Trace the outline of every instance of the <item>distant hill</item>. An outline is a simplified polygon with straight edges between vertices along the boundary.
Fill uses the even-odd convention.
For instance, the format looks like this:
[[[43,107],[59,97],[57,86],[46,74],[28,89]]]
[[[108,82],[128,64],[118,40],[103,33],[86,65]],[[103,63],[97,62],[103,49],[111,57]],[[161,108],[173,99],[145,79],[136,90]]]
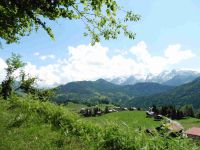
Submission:
[[[163,92],[167,91],[173,88],[172,86],[160,85],[162,84],[147,82],[149,83],[138,83],[134,85],[117,85],[109,82],[103,79],[98,79],[100,80],[92,81],[84,81],[72,82],[65,85],[59,86],[56,95],[55,101],[59,102],[72,101],[80,101],[95,102],[100,100],[107,101],[115,103],[122,104],[131,99],[134,97],[145,96]]]
[[[200,77],[191,82],[180,86],[173,89],[167,92],[157,94],[149,96],[141,97],[134,98],[133,100],[129,101],[128,105],[132,105],[140,107],[146,107],[154,105],[160,106],[163,105],[167,105],[171,104],[177,106],[182,106],[186,104],[192,104],[194,108],[200,108]]]
[[[99,79],[95,81],[83,81],[71,82],[65,85],[60,86],[59,85],[58,90],[59,88],[58,93],[70,93],[85,94],[93,94],[98,91],[99,92],[116,92],[120,91],[120,88],[121,86],[113,84],[103,79]]]
[[[151,95],[164,92],[167,91],[168,91],[174,88],[173,86],[162,85],[162,84],[151,82],[146,82],[142,83],[138,83],[134,85],[124,85],[123,87],[127,95],[129,95],[133,96],[138,97],[142,95],[144,96]]]

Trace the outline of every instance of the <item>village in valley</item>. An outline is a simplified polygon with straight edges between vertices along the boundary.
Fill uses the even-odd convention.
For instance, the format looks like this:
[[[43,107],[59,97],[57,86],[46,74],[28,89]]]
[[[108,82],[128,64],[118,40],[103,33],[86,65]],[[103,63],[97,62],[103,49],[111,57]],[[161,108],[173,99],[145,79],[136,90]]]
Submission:
[[[103,106],[104,110],[97,105],[97,106],[81,108],[79,112],[76,110],[72,110],[84,117],[100,117],[100,116],[108,114],[111,115],[111,113],[115,113],[119,115],[124,112],[129,112],[131,117],[131,113],[138,112],[144,113],[146,114],[142,116],[151,119],[151,121],[159,122],[159,126],[155,126],[154,128],[149,128],[145,127],[146,133],[151,134],[152,134],[156,131],[161,133],[164,134],[168,134],[172,136],[179,136],[188,137],[192,138],[196,140],[200,139],[200,125],[199,123],[195,124],[198,126],[192,126],[185,128],[184,127],[179,121],[181,119],[183,120],[190,116],[187,116],[182,113],[178,117],[170,116],[171,112],[166,113],[168,114],[162,112],[162,111],[158,109],[154,106],[153,107],[149,107],[147,111],[144,110],[144,109],[133,107],[128,108],[126,107],[118,107],[113,105]],[[139,119],[136,117],[132,119]],[[77,104],[73,104],[71,105],[75,105]],[[106,121],[110,121],[112,120],[108,120]]]

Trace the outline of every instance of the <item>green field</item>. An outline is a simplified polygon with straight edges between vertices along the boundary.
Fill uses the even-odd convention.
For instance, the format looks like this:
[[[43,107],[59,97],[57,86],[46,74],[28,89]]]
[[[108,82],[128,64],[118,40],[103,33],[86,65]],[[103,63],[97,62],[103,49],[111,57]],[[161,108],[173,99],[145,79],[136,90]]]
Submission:
[[[200,127],[200,119],[194,118],[185,118],[187,119],[182,119],[177,121],[180,122],[183,126],[186,130],[187,129],[193,127]]]
[[[93,117],[85,118],[85,120],[92,121],[90,122],[95,123],[99,125],[104,125],[113,124],[111,123],[117,124],[123,127],[136,128],[141,128],[139,127],[146,128],[154,128],[159,126],[160,124],[161,126],[162,121],[154,121],[154,119],[152,118],[146,118],[146,115],[144,111],[124,111],[122,112],[118,112],[106,114],[98,117]],[[187,129],[193,127],[200,127],[200,119],[194,118],[185,118],[187,119],[176,120],[185,128],[183,129]]]
[[[78,104],[69,102],[68,104],[64,106],[66,109],[72,111],[72,112],[76,112],[76,113],[80,111],[82,107],[83,108],[88,107],[86,105],[82,104]]]
[[[160,125],[162,123],[159,121],[154,121],[154,119],[152,118],[146,118],[146,115],[144,111],[124,111],[120,112],[116,112],[107,114],[97,117],[92,117],[86,118],[84,119],[90,121],[99,125],[106,125],[114,123],[115,124],[119,125],[123,127],[136,128],[154,128]]]
[[[102,126],[112,124],[116,124],[122,126],[120,127],[137,128],[154,128],[160,125],[162,123],[159,121],[154,121],[154,119],[152,118],[146,118],[146,113],[143,111],[120,111],[122,112],[117,112],[105,114],[101,115],[103,116],[93,117],[84,117],[83,120],[89,121],[98,125]],[[63,107],[73,112],[79,112],[81,108],[88,108],[87,106],[82,104],[69,103]],[[95,106],[100,108],[100,109],[104,110],[107,105],[110,108],[116,107],[114,105],[110,104],[108,105],[104,104],[100,104]]]
[[[144,111],[123,111],[121,112],[117,112],[111,113],[96,117],[92,117],[84,118],[84,120],[89,121],[98,125],[103,126],[111,124],[116,124],[121,126],[121,127],[137,128],[154,128],[158,126],[163,122],[159,121],[154,121],[154,119],[152,118],[146,118],[146,115]],[[192,118],[188,118],[184,119],[178,120],[177,121],[182,124],[185,129],[187,129],[193,127],[200,127],[200,119]],[[76,113],[80,111],[81,108],[88,108],[86,105],[82,104],[68,103],[65,107],[66,109]],[[100,108],[103,110],[104,110],[107,105],[110,109],[111,108],[115,106],[113,105],[100,104],[96,106]]]

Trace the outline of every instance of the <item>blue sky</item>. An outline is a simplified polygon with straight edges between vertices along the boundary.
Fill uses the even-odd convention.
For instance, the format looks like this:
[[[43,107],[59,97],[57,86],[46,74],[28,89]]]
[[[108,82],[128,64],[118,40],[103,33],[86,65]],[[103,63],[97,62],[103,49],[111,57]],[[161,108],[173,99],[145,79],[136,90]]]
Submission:
[[[132,10],[143,17],[141,19],[138,23],[130,24],[130,27],[137,35],[135,40],[130,40],[121,35],[118,40],[103,41],[95,48],[89,47],[90,39],[82,36],[84,29],[84,24],[81,22],[73,21],[69,21],[61,19],[55,22],[48,22],[52,28],[55,35],[56,40],[52,41],[48,35],[43,30],[39,30],[37,33],[33,32],[30,36],[21,38],[20,43],[8,45],[7,46],[3,40],[3,48],[0,52],[0,56],[1,62],[10,56],[11,52],[19,53],[25,62],[29,62],[29,71],[32,66],[36,69],[30,73],[41,77],[37,74],[45,74],[40,78],[45,79],[48,73],[50,79],[55,77],[61,70],[65,73],[68,69],[68,73],[64,74],[47,85],[51,85],[76,80],[86,80],[95,79],[100,77],[127,76],[133,74],[144,76],[145,74],[152,73],[158,73],[166,69],[191,69],[200,70],[200,41],[200,20],[199,16],[200,12],[200,1],[198,0],[148,0],[125,0],[118,3],[128,10]],[[85,54],[91,53],[90,57],[94,57],[96,60],[101,59],[110,64],[116,69],[109,69],[111,66],[100,61],[95,62],[91,62],[89,57]],[[86,56],[87,60],[81,60],[79,64],[76,59],[81,59]],[[137,66],[143,67],[143,70],[137,69]],[[99,64],[94,68],[93,69],[94,64]],[[114,71],[110,72],[105,69],[107,69]],[[79,51],[84,51],[79,55]],[[70,69],[74,70],[73,72],[69,71]],[[52,69],[52,72],[47,71]],[[124,70],[119,68],[126,68]],[[173,49],[174,53],[170,50]],[[157,64],[163,64],[158,66]],[[98,57],[99,55],[103,57]],[[123,66],[128,66],[127,68]]]

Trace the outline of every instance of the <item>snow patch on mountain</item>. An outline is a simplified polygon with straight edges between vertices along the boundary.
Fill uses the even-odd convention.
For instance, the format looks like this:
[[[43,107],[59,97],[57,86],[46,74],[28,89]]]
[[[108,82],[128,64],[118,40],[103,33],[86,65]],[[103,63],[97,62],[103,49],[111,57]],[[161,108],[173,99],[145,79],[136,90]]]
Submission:
[[[141,82],[154,82],[162,84],[176,86],[187,83],[192,81],[198,77],[200,76],[200,72],[195,71],[191,70],[175,69],[174,69],[170,71],[168,70],[166,70],[157,75],[149,74],[148,73],[145,77],[137,74],[138,75],[134,75],[123,77],[118,77],[110,79],[107,79],[107,81],[108,81],[115,84],[122,85],[132,85]]]

